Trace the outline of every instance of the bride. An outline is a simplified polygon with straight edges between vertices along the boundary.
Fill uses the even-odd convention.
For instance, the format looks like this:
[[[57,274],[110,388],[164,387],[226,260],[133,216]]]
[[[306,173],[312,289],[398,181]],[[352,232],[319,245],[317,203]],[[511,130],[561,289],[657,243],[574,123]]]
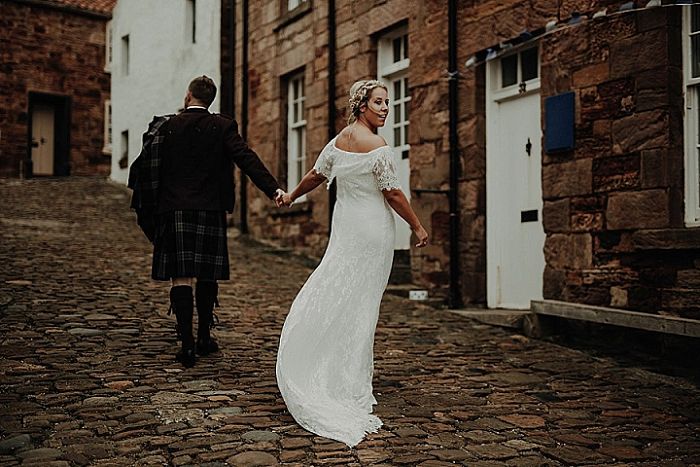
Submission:
[[[307,173],[290,194],[285,194],[281,202],[288,206],[296,199],[314,189],[324,181],[337,181],[337,199],[333,215],[330,239],[324,257],[295,298],[281,333],[276,369],[278,386],[290,413],[301,426],[316,434],[343,442],[352,448],[369,432],[376,432],[383,422],[371,413],[373,405],[377,403],[372,393],[373,359],[373,343],[381,299],[387,284],[393,260],[395,225],[391,207],[410,225],[421,248],[427,244],[428,235],[401,190],[394,168],[392,149],[375,131],[385,123],[388,112],[388,96],[386,86],[377,80],[357,81],[351,88],[349,105],[351,112],[348,125],[323,149],[313,169]]]

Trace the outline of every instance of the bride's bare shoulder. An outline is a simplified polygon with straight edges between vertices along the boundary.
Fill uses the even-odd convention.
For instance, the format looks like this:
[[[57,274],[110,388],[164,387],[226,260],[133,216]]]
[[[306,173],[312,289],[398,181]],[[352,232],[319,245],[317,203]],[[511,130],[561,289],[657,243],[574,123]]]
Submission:
[[[347,150],[351,152],[366,153],[387,145],[386,141],[379,135],[367,132],[368,133],[355,133],[353,134],[346,128],[339,133],[336,139],[336,146],[342,150]]]

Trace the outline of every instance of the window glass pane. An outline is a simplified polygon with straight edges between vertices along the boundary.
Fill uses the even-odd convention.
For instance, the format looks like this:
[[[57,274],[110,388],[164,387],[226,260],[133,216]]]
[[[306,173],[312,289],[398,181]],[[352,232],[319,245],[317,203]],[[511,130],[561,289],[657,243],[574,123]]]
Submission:
[[[403,57],[404,59],[408,58],[408,35],[404,35],[403,38]]]
[[[408,78],[404,78],[403,83],[403,89],[405,97],[410,95],[409,89]]]
[[[395,63],[401,60],[402,56],[401,49],[402,42],[401,38],[397,38],[393,40],[393,62]]]
[[[691,32],[699,31],[700,29],[700,6],[692,6],[691,15]]]
[[[403,144],[408,144],[409,130],[409,126],[407,123],[404,127],[404,137]]]
[[[521,63],[522,81],[527,81],[538,77],[538,49],[534,48],[523,51],[521,54]]]
[[[691,63],[692,77],[694,78],[700,76],[700,35],[695,35],[691,37],[691,55],[692,65]]]
[[[402,96],[401,89],[401,84],[400,80],[398,80],[393,82],[394,94],[393,99],[396,101],[400,100]]]
[[[517,69],[518,55],[514,54],[501,59],[501,87],[505,87],[513,85],[517,83]]]
[[[304,79],[303,77],[298,80],[300,88],[300,96],[302,99],[305,95],[305,91],[304,87],[305,87]]]
[[[404,119],[405,121],[409,121],[409,109],[410,105],[409,102],[405,102],[403,106],[404,112]]]
[[[394,123],[398,123],[397,124],[401,122],[401,105],[396,103],[393,107],[393,108]]]
[[[299,108],[297,104],[295,103],[292,104],[293,110],[293,115],[292,122],[289,123],[296,123],[299,119]]]
[[[398,126],[394,128],[394,146],[398,146],[401,145],[401,128],[402,127]]]
[[[305,100],[301,100],[299,104],[299,109],[300,107],[299,114],[299,121],[304,120],[304,118]]]

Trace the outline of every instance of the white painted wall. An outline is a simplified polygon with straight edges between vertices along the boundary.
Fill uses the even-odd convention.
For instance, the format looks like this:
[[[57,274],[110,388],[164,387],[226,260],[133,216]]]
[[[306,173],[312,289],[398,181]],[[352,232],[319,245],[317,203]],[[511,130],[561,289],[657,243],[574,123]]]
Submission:
[[[219,88],[221,83],[220,60],[220,0],[196,0],[196,43],[192,43],[186,19],[187,0],[119,0],[113,12],[112,28],[113,40],[113,60],[111,68],[112,134],[112,162],[111,179],[126,184],[128,170],[119,168],[118,163],[123,154],[122,131],[129,130],[129,165],[138,156],[141,146],[141,138],[153,116],[174,113],[182,106],[187,87],[192,78],[204,74],[212,78]],[[124,74],[123,63],[122,37],[129,34],[129,74]],[[210,109],[213,113],[219,111],[219,91]]]

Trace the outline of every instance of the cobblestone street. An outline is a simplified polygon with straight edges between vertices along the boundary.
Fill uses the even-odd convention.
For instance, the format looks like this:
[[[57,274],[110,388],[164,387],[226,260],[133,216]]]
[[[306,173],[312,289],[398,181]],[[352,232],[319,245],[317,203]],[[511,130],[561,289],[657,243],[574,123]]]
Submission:
[[[217,355],[199,359],[195,368],[184,370],[175,360],[174,318],[168,315],[167,285],[150,281],[150,247],[128,209],[129,191],[96,177],[21,181],[0,179],[0,466],[137,465],[312,465],[505,466],[613,465],[676,466],[700,465],[700,389],[684,379],[619,366],[616,362],[511,333],[394,296],[384,297],[376,339],[375,393],[384,427],[353,450],[301,430],[287,412],[276,386],[274,368],[278,338],[289,304],[311,270],[295,256],[237,238],[229,238],[233,279],[221,285],[220,326],[214,331],[224,349]]]

